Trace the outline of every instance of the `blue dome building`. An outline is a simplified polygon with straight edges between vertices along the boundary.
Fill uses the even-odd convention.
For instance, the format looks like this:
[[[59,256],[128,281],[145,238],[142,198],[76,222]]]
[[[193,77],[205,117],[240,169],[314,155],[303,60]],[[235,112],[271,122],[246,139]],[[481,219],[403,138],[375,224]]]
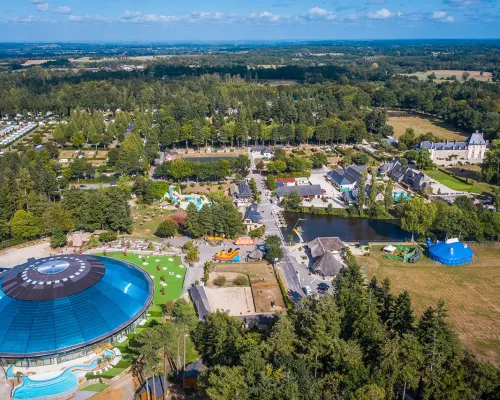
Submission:
[[[134,329],[146,312],[153,297],[153,283],[150,277],[142,270],[131,264],[109,258],[85,255],[65,255],[49,258],[31,259],[26,263],[0,274],[0,359],[7,363],[19,366],[34,366],[54,364],[85,356],[101,343],[115,341],[122,335]]]
[[[465,264],[471,262],[473,257],[473,251],[467,245],[462,243],[456,238],[452,239],[448,239],[443,242],[438,241],[434,244],[429,246],[429,252],[428,254],[431,259],[445,265],[451,265],[455,266]]]

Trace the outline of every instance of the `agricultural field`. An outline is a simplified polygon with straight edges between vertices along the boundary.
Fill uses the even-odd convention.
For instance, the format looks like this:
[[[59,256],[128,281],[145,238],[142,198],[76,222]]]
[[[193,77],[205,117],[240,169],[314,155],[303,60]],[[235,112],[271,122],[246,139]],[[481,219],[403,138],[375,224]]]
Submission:
[[[441,82],[455,75],[457,79],[457,81],[462,82],[464,81],[462,76],[464,72],[468,72],[470,75],[468,79],[474,78],[475,80],[487,82],[491,82],[492,78],[492,72],[485,72],[481,75],[480,71],[449,70],[431,70],[426,72],[419,72],[407,74],[402,74],[400,75],[412,76],[416,76],[420,80],[427,80],[427,77],[433,73],[436,75],[437,79],[433,80],[436,82]]]
[[[393,127],[394,131],[394,137],[398,138],[404,134],[407,128],[413,128],[417,136],[429,132],[433,133],[436,136],[444,140],[451,140],[464,141],[468,137],[467,133],[457,130],[450,125],[436,118],[420,116],[408,113],[397,113],[398,117],[395,113],[389,113],[389,116],[387,124]]]
[[[406,289],[411,296],[416,315],[420,316],[427,307],[436,305],[439,299],[443,299],[449,311],[448,321],[453,324],[460,339],[466,347],[472,351],[481,359],[490,361],[496,365],[500,365],[500,246],[493,244],[479,246],[471,246],[475,254],[473,262],[464,266],[452,267],[439,264],[425,257],[415,264],[402,263],[385,258],[380,246],[372,246],[370,256],[358,256],[358,262],[365,267],[369,280],[375,275],[380,282],[386,277],[390,279],[393,292],[398,293]]]
[[[265,262],[256,262],[254,263],[243,263],[217,264],[214,271],[219,272],[234,272],[247,275],[249,278],[256,312],[273,312],[286,309],[278,283],[271,265]],[[271,305],[272,300],[276,302],[274,309]]]

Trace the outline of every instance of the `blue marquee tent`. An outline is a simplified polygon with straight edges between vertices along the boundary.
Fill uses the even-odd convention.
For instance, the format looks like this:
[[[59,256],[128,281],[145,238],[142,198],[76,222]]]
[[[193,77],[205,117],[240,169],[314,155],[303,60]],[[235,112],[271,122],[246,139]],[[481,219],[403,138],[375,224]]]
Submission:
[[[464,244],[455,238],[453,239],[449,239],[443,242],[439,241],[429,247],[429,257],[433,260],[446,265],[461,265],[472,261],[473,251],[465,244]]]

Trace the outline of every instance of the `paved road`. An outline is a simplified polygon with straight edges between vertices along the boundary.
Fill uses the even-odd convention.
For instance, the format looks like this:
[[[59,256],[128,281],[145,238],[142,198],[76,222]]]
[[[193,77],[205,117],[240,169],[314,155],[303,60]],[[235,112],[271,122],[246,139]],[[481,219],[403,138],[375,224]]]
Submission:
[[[284,256],[277,264],[284,278],[286,287],[287,287],[292,298],[296,301],[303,297],[303,291],[300,282],[298,263],[294,258],[290,256],[281,231],[278,227],[276,220],[276,214],[281,210],[279,206],[275,204],[271,204],[268,197],[264,195],[265,189],[262,175],[250,173],[249,178],[255,178],[258,191],[262,192],[261,201],[258,208],[263,221],[266,226],[266,235],[278,235],[282,240],[282,247],[284,252]],[[249,155],[252,162],[251,170],[255,170],[255,163],[250,153]]]

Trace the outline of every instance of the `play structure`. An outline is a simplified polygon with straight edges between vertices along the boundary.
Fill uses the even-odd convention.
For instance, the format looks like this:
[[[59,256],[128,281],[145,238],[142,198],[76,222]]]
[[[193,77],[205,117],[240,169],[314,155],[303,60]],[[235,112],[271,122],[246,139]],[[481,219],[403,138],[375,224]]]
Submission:
[[[450,238],[452,239],[447,239],[443,242],[439,241],[433,244],[429,239],[426,243],[428,246],[428,254],[429,258],[442,264],[455,266],[465,264],[471,262],[474,254],[471,248],[468,247],[467,244],[460,242],[458,238]]]
[[[392,245],[392,244],[383,248],[383,250],[386,254],[385,255],[386,258],[397,261],[414,263],[418,261],[421,257],[421,253],[416,249],[408,246],[400,245]]]
[[[241,261],[240,249],[238,248],[234,248],[236,249],[223,250],[219,253],[216,253],[214,257],[216,261],[233,262],[237,262]]]
[[[224,239],[223,237],[213,236],[206,236],[205,239],[210,246],[217,246],[222,244]]]

